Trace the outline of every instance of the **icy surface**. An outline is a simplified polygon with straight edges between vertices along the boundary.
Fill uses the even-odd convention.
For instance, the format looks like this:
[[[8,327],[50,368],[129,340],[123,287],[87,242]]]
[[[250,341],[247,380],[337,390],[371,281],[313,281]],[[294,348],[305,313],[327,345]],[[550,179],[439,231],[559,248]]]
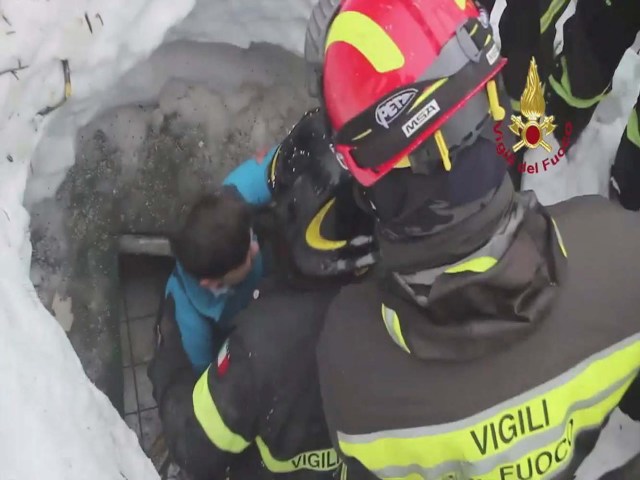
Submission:
[[[0,478],[7,480],[45,479],[58,480],[81,480],[92,479],[105,480],[140,479],[149,480],[157,478],[153,465],[142,453],[136,436],[123,422],[106,397],[89,382],[63,330],[42,306],[29,280],[23,264],[15,253],[5,248],[0,250],[0,363],[3,387],[0,397]]]

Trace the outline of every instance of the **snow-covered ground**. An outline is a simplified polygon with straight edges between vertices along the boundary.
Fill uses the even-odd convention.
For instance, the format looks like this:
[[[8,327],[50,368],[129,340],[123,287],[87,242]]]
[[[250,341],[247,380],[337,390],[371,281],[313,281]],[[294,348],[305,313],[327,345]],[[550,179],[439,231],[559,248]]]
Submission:
[[[128,109],[123,121],[110,132],[122,149],[135,151],[135,132],[171,111],[204,125],[207,138],[213,144],[220,136],[220,127],[232,121],[248,130],[252,149],[270,140],[274,121],[268,110],[273,107],[282,119],[287,92],[277,91],[278,75],[287,75],[287,71],[269,71],[270,57],[237,62],[238,50],[220,45],[168,43],[180,41],[226,43],[245,48],[252,42],[270,42],[300,55],[303,49],[304,25],[314,0],[264,0],[248,2],[225,0],[4,0],[0,6],[0,71],[16,69],[0,75],[0,367],[4,387],[0,399],[0,477],[4,480],[30,480],[40,478],[55,480],[132,480],[157,478],[150,461],[143,455],[135,437],[103,395],[89,382],[62,328],[40,303],[30,278],[31,245],[29,235],[29,216],[25,208],[54,195],[74,161],[76,133],[99,115],[114,107],[160,99],[159,111],[144,118]],[[544,203],[553,203],[574,194],[605,192],[606,174],[630,109],[640,87],[640,60],[630,52],[617,76],[613,95],[599,109],[594,123],[569,155],[571,162],[551,170],[547,176],[526,177],[524,185],[535,189]],[[593,480],[607,467],[626,459],[640,443],[640,430],[616,413],[598,451],[581,470],[580,480]],[[259,123],[241,114],[252,94],[272,88],[272,102],[264,103]],[[72,95],[63,106],[45,115],[38,115],[44,107],[55,105],[65,93],[62,60],[68,60]],[[184,90],[184,82],[204,85],[209,88]],[[207,106],[205,115],[195,105]],[[167,79],[175,80],[162,90]]]

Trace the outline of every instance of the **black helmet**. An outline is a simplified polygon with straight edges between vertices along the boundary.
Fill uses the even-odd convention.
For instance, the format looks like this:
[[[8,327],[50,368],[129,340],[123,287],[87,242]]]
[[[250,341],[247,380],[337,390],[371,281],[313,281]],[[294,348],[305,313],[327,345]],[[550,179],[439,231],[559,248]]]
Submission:
[[[313,8],[306,27],[304,50],[304,56],[306,64],[306,77],[308,92],[312,97],[319,98],[321,87],[320,87],[326,35],[329,25],[337,14],[341,0],[319,0]]]
[[[317,108],[306,113],[277,149],[269,171],[269,184],[272,190],[279,233],[282,238],[282,245],[291,267],[304,277],[331,277],[360,274],[377,261],[377,250],[373,237],[374,220],[356,205],[353,193],[355,183],[349,173],[340,166],[330,143],[322,113]]]

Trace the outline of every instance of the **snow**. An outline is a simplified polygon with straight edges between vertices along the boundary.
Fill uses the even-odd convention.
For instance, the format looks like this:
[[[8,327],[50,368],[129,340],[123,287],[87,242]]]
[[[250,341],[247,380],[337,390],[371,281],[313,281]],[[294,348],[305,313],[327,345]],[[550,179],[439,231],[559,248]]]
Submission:
[[[215,145],[230,128],[249,133],[247,149],[262,148],[282,126],[286,112],[301,95],[281,86],[287,82],[298,86],[302,80],[291,77],[286,58],[260,45],[240,51],[256,42],[272,43],[300,55],[303,49],[304,25],[314,0],[261,0],[248,3],[226,0],[4,0],[0,6],[0,70],[27,67],[0,76],[0,369],[3,373],[3,393],[0,398],[0,456],[3,480],[154,479],[158,477],[136,439],[103,394],[89,382],[62,328],[40,302],[32,283],[51,279],[52,273],[38,268],[30,272],[31,252],[28,207],[52,197],[74,160],[76,133],[95,119],[124,153],[130,173],[135,174],[138,148],[148,126],[158,126],[166,115],[177,114],[204,127],[203,143]],[[630,52],[617,76],[612,97],[600,107],[590,131],[569,154],[571,161],[544,177],[526,178],[524,184],[535,189],[544,203],[552,203],[571,194],[605,192],[607,162],[611,160],[639,86],[640,61]],[[581,470],[580,480],[592,480],[607,467],[621,463],[640,442],[640,430],[617,412],[596,455]],[[44,107],[56,104],[64,94],[63,58],[69,62],[72,93],[66,104],[45,116],[37,114]],[[53,308],[64,325],[70,305],[56,295]],[[158,107],[148,113],[127,105],[158,101]],[[118,121],[109,125],[100,115],[117,107]],[[49,219],[59,228],[60,216],[51,203]],[[65,256],[63,243],[57,255]],[[498,0],[497,14],[505,2]]]

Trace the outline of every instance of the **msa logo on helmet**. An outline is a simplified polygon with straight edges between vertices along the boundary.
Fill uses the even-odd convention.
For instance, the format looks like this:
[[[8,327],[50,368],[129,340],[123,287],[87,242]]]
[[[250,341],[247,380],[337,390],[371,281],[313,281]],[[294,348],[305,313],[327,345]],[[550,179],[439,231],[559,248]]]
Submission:
[[[418,130],[435,115],[440,111],[439,105],[434,98],[423,107],[407,122],[402,126],[402,130],[407,138],[414,134]]]
[[[390,124],[401,114],[417,93],[417,89],[411,88],[397,93],[377,106],[375,113],[377,123],[388,129]]]

